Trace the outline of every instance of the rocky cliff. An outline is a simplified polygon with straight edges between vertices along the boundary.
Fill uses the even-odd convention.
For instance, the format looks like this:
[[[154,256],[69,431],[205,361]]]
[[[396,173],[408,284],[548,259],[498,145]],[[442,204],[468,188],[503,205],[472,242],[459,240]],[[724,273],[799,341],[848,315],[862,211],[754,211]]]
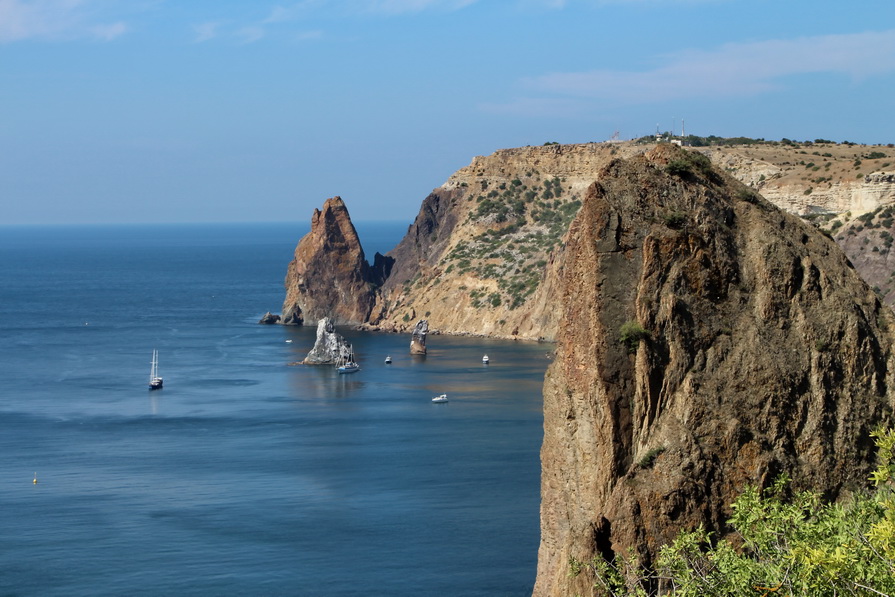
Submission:
[[[863,484],[872,453],[869,431],[880,422],[889,420],[893,396],[893,315],[859,277],[834,242],[809,224],[778,209],[695,154],[661,146],[644,155],[607,164],[583,198],[583,206],[569,229],[556,304],[562,309],[556,357],[545,378],[542,465],[541,541],[535,596],[591,594],[593,578],[569,576],[569,558],[608,557],[632,548],[647,561],[680,530],[702,524],[723,534],[731,500],[749,483],[763,485],[785,470],[798,488],[813,487],[832,497]]]
[[[554,302],[565,251],[564,237],[589,185],[598,180],[605,165],[612,159],[635,156],[650,147],[627,142],[528,147],[500,150],[489,156],[479,156],[427,196],[405,238],[386,256],[377,255],[372,266],[368,264],[343,202],[337,196],[313,214],[312,231],[299,245],[287,276],[283,317],[286,324],[314,323],[323,316],[331,316],[337,324],[361,324],[373,329],[410,333],[417,320],[427,319],[433,333],[476,334],[509,338],[554,340],[560,316]],[[789,212],[851,220],[868,210],[895,203],[895,180],[880,171],[889,165],[886,146],[871,148],[846,144],[765,144],[694,149]],[[888,304],[895,304],[895,279],[880,281],[880,269],[889,265],[876,254],[859,260],[861,245],[852,242],[848,254],[873,284],[881,288]]]
[[[360,324],[367,321],[375,301],[378,278],[388,271],[380,254],[371,268],[366,260],[361,244],[344,203],[339,196],[325,200],[322,210],[315,210],[312,217],[311,230],[297,245],[294,258],[288,267],[285,284],[287,291],[283,308],[282,323],[289,325],[316,325],[320,319],[329,318],[338,324]]]
[[[562,260],[564,236],[581,203],[584,190],[615,154],[634,154],[641,148],[587,144],[567,146],[533,147],[497,151],[493,156],[478,157],[424,199],[419,213],[401,243],[371,267],[362,261],[363,251],[346,221],[344,204],[315,213],[312,232],[301,241],[287,275],[284,317],[287,323],[298,323],[297,312],[312,322],[326,314],[340,324],[364,322],[369,328],[409,333],[418,320],[427,319],[433,333],[475,334],[511,338],[553,340],[559,316],[553,297]],[[327,279],[318,279],[323,271],[333,272]]]
[[[293,322],[330,315],[338,323],[360,323],[375,329],[409,332],[423,318],[434,332],[557,340],[556,358],[545,378],[541,540],[535,595],[590,594],[592,578],[569,576],[569,558],[608,557],[631,548],[647,561],[680,530],[700,524],[724,534],[730,502],[749,483],[764,485],[785,470],[798,488],[812,487],[832,498],[863,483],[873,451],[868,432],[878,423],[892,420],[895,316],[857,274],[836,243],[817,226],[775,207],[755,191],[803,184],[782,160],[742,153],[740,161],[664,145],[646,148],[624,143],[508,149],[475,160],[430,194],[400,245],[369,267],[341,199],[331,199],[315,214],[311,233],[300,242],[289,270],[284,316]],[[857,218],[813,206],[811,211],[840,219],[838,240],[848,248],[871,229],[881,244],[874,254],[888,254],[895,208],[880,207]],[[880,192],[873,201],[888,202],[885,174],[859,180]]]
[[[767,199],[782,209],[801,215],[821,213],[858,215],[895,202],[895,182],[891,173],[886,171],[895,161],[895,149],[885,146],[864,146],[847,143],[790,143],[786,144],[776,143],[763,143],[695,149],[709,157],[717,165],[762,194]]]

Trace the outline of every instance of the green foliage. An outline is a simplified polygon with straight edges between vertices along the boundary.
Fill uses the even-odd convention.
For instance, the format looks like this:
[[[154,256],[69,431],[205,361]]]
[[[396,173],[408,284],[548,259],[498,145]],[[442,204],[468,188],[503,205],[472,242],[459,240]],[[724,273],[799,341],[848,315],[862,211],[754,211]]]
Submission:
[[[692,166],[688,161],[681,159],[676,159],[669,162],[665,168],[667,173],[674,176],[684,176],[692,174]]]
[[[826,503],[817,492],[805,491],[791,495],[788,478],[783,474],[765,491],[749,486],[733,503],[733,515],[729,522],[739,536],[737,540],[716,539],[702,527],[680,533],[673,542],[662,547],[653,568],[644,567],[633,553],[619,555],[610,563],[600,555],[588,562],[570,560],[570,571],[574,576],[586,571],[594,575],[594,586],[606,595],[623,596],[679,595],[683,597],[760,597],[806,595],[822,597],[895,595],[895,489],[893,485],[895,441],[895,430],[877,430],[872,435],[878,448],[878,466],[870,477],[875,491],[858,493],[838,503]]]
[[[666,451],[666,446],[660,446],[649,451],[645,454],[643,458],[638,462],[638,466],[642,468],[651,468],[655,461],[658,456]]]
[[[649,333],[636,321],[631,320],[623,323],[620,329],[619,341],[626,346],[628,352],[632,354],[636,352],[639,345],[640,341],[649,337]]]
[[[739,200],[744,201],[755,204],[760,202],[757,194],[753,191],[747,187],[741,187],[736,191],[736,196]]]
[[[710,158],[700,153],[693,151],[685,151],[682,157],[671,160],[665,167],[667,173],[674,176],[684,177],[699,173],[708,175],[712,169]]]
[[[678,229],[682,227],[686,222],[686,214],[681,212],[673,212],[668,214],[663,218],[666,225],[673,229]]]

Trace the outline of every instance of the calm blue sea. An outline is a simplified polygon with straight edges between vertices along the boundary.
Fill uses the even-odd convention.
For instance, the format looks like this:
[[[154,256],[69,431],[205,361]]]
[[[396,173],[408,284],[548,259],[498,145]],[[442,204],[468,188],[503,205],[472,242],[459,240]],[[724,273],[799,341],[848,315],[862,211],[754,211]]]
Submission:
[[[313,345],[314,329],[257,325],[264,311],[280,312],[286,266],[306,226],[250,225],[0,228],[0,596],[248,595],[526,596],[533,587],[539,538],[539,451],[542,435],[541,384],[552,346],[431,335],[427,357],[411,358],[408,337],[343,331],[353,342],[362,371],[341,377],[333,369],[293,366]],[[406,224],[357,225],[368,256],[391,249],[406,231]],[[164,390],[147,391],[151,350],[159,349]],[[431,404],[432,395],[448,392],[448,404]]]

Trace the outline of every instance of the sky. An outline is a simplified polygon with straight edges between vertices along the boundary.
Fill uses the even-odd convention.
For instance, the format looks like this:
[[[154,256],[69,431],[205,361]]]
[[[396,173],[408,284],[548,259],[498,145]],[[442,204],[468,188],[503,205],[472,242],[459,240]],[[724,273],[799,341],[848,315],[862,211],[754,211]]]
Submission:
[[[895,142],[895,2],[821,0],[263,0],[0,0],[0,225],[231,222],[306,222],[327,197],[341,195],[355,221],[413,221],[423,199],[475,156],[515,146],[604,141],[617,133],[622,140],[685,127],[688,134],[800,140],[827,139],[871,144]]]

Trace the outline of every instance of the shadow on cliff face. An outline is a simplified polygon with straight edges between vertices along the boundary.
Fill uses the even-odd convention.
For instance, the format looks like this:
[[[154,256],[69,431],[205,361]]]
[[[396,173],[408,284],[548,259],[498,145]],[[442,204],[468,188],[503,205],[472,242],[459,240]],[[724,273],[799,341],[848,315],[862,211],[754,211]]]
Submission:
[[[748,484],[767,485],[783,470],[793,478],[794,489],[811,487],[831,497],[864,484],[873,452],[869,431],[891,417],[894,317],[857,275],[833,241],[795,217],[782,212],[711,166],[702,156],[669,146],[660,146],[646,155],[610,164],[589,191],[569,234],[559,300],[563,308],[556,359],[545,379],[545,434],[542,452],[542,535],[535,595],[563,595],[589,591],[592,578],[568,578],[569,557],[586,560],[634,549],[647,562],[678,532],[701,524],[723,535],[732,499]],[[621,343],[620,329],[642,329],[635,342]]]

